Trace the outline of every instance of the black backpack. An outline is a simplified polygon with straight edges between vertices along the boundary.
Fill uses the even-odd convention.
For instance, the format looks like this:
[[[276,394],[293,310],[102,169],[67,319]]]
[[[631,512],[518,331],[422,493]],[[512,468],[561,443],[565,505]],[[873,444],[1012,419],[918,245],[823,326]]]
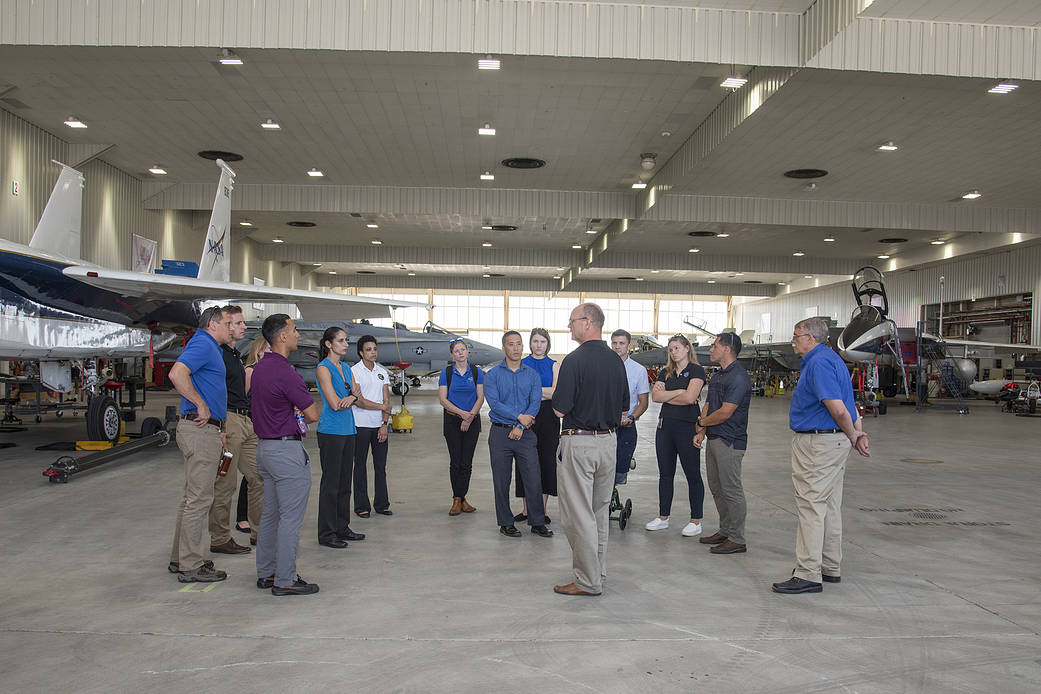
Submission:
[[[455,369],[453,364],[449,364],[446,368],[446,387],[449,391]],[[472,378],[476,387],[478,381],[477,372],[477,367],[472,364],[470,365]]]

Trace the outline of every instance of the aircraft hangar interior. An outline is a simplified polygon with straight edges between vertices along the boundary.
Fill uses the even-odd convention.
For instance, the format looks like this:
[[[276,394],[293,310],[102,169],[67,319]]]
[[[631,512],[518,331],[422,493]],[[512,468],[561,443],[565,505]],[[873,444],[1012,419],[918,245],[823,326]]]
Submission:
[[[0,0],[0,506],[6,594],[0,604],[0,664],[5,690],[99,692],[234,688],[245,691],[512,692],[1041,692],[1041,601],[1037,403],[1041,398],[1041,126],[1041,1],[1014,0]],[[629,393],[622,415],[608,402],[624,380]]]

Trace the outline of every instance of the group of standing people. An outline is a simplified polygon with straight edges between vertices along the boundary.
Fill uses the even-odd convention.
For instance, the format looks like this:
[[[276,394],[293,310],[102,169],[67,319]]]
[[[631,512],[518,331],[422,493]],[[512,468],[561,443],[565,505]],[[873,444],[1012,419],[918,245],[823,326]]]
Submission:
[[[351,486],[353,480],[355,513],[365,518],[372,512],[391,515],[386,479],[387,423],[390,413],[389,373],[377,362],[377,343],[371,335],[358,340],[359,362],[349,369],[342,364],[348,348],[345,329],[333,326],[324,333],[320,347],[322,360],[315,372],[324,406],[321,411],[287,357],[298,347],[299,334],[292,319],[284,313],[267,317],[244,365],[235,344],[246,335],[241,307],[229,306],[208,308],[201,314],[199,327],[172,368],[169,378],[182,397],[176,438],[185,460],[185,484],[177,519],[169,569],[182,583],[225,581],[227,574],[202,557],[208,518],[212,553],[243,554],[253,551],[230,538],[230,505],[236,485],[235,466],[244,475],[251,545],[256,545],[257,587],[281,596],[318,593],[317,584],[307,582],[296,573],[296,552],[311,485],[310,459],[302,443],[309,424],[317,423],[323,473],[319,498],[318,543],[341,550],[364,536],[349,529]],[[367,493],[366,459],[372,452],[376,497],[371,507]],[[232,460],[231,474],[217,475],[219,463],[229,454]]]

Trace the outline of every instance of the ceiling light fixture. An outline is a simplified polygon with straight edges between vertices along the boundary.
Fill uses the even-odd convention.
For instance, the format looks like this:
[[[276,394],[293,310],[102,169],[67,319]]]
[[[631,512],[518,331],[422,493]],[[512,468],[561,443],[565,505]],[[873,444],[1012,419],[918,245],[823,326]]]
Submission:
[[[640,153],[641,161],[641,167],[645,170],[651,170],[655,167],[656,163],[656,153]]]
[[[796,251],[791,254],[796,257],[801,257],[805,255],[806,254],[802,251]]]
[[[736,271],[735,276],[742,276],[746,273],[741,272],[737,272]]]
[[[551,277],[553,278],[552,279],[558,280],[562,278],[561,277],[560,275],[555,275]]]
[[[716,234],[717,239],[718,238],[727,238],[731,235],[728,233],[722,232],[724,233],[720,233]]]
[[[482,247],[484,247],[489,248],[487,247],[492,247],[493,244],[491,242],[487,241],[483,242],[482,243]]]
[[[946,241],[945,241],[941,239],[935,239],[930,242],[931,245],[945,245]]]
[[[486,278],[490,278],[490,274],[486,273],[485,273],[481,275],[483,276],[481,277]]]
[[[690,253],[698,253],[700,252],[700,248],[689,248],[688,251]]]
[[[366,227],[371,229],[375,229],[379,228],[378,224],[370,222],[366,224]]]
[[[373,245],[382,245],[382,241],[381,241],[377,239],[374,239],[369,242]]]
[[[823,240],[826,242],[834,242],[836,239],[834,237],[828,236],[830,237],[825,237]]]
[[[251,222],[247,220],[243,220],[239,222],[238,223],[239,226],[247,227],[251,227],[253,226],[252,222]]]
[[[887,254],[881,254],[876,257],[879,259],[885,260],[886,259],[890,259],[891,256]]]
[[[316,168],[312,168],[311,170],[307,171],[307,175],[311,177],[324,177],[324,173]]]
[[[485,181],[492,181],[496,178],[491,172],[487,170],[480,175],[480,180]]]
[[[167,171],[158,165],[154,165],[147,170],[154,175],[167,175]]]
[[[413,277],[411,276],[416,276],[416,273],[412,271],[411,271],[407,273],[407,276]]]
[[[638,281],[645,281],[645,278],[643,277],[636,277],[635,280]]]
[[[801,187],[804,192],[813,192],[817,190],[818,186],[815,182],[810,182]]]
[[[485,123],[483,126],[478,128],[478,134],[484,136],[495,136],[496,132],[495,128],[492,127],[490,123]]]
[[[1018,88],[1019,84],[1007,83],[1001,83],[988,90],[988,93],[1002,94],[1006,94],[1011,92]]]
[[[598,233],[596,229],[588,228],[590,229],[586,229],[586,234],[594,234]]]
[[[786,286],[786,283],[784,281],[776,283],[780,286]]]
[[[492,226],[487,224],[481,226],[482,230],[492,230]]]
[[[812,279],[813,277],[813,275],[804,275],[803,278],[806,279]]]
[[[265,121],[259,124],[261,128],[267,130],[281,130],[280,124],[276,122],[269,118]]]
[[[225,47],[218,58],[219,63],[223,65],[232,65],[239,66],[244,64],[243,60],[231,50]]]
[[[284,240],[278,237],[276,237],[272,239],[272,243],[279,244],[284,243]]]
[[[647,186],[647,184],[642,182],[632,183],[632,189],[639,190],[645,189]]]
[[[745,85],[749,81],[745,78],[737,77],[729,77],[720,84],[720,87],[733,89],[737,89]]]
[[[71,128],[83,129],[88,127],[83,121],[78,118],[73,116],[69,116],[64,122],[65,125]]]
[[[336,275],[338,273],[335,271],[328,271],[328,274],[332,275]]]
[[[716,280],[712,279],[710,279],[706,281],[708,282],[706,283],[712,284],[716,283]]]
[[[317,263],[312,263],[312,266],[317,267],[319,267],[323,264],[315,262]]]
[[[651,274],[656,274],[660,272],[660,270],[654,269],[650,270]]]
[[[490,56],[478,60],[478,70],[499,70],[501,67],[501,61]]]
[[[578,250],[582,249],[582,245],[577,243],[576,244],[572,244],[570,248]]]
[[[982,193],[975,189],[965,193],[961,197],[967,200],[973,200],[982,197]]]
[[[892,141],[887,141],[877,146],[877,151],[895,151],[900,148]]]

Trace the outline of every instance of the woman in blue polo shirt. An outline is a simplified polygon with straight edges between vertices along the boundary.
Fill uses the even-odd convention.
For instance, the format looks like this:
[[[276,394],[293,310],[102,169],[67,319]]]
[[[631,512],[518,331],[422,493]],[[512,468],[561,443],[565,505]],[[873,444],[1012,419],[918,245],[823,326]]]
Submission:
[[[687,481],[690,507],[690,520],[681,533],[686,537],[694,537],[702,532],[701,524],[704,494],[704,487],[700,471],[700,450],[693,445],[697,419],[700,415],[699,398],[707,378],[704,370],[697,362],[689,341],[683,335],[675,335],[668,342],[669,364],[659,375],[651,390],[652,400],[661,404],[655,443],[659,474],[659,516],[645,525],[648,531],[664,530],[669,527],[669,518],[673,497],[674,480],[677,456]]]
[[[556,457],[560,436],[561,421],[555,414],[552,407],[553,392],[560,363],[548,356],[551,343],[548,331],[543,328],[533,328],[529,337],[530,354],[522,359],[522,363],[535,370],[540,376],[542,388],[542,397],[541,404],[532,429],[536,436],[544,508],[549,495],[557,496]],[[526,498],[519,468],[516,472],[515,493],[518,498]],[[527,507],[525,502],[523,512],[514,518],[517,522],[527,520]]]
[[[484,372],[468,362],[469,349],[462,339],[455,339],[450,343],[450,351],[453,361],[440,374],[438,391],[440,403],[444,409],[443,431],[450,457],[450,475],[453,492],[453,501],[449,514],[454,516],[462,512],[470,513],[476,510],[466,500],[472,469],[472,460],[481,428],[480,410],[484,402]]]
[[[348,349],[347,335],[343,328],[333,326],[325,330],[320,343],[319,352],[320,361],[316,369],[316,376],[323,405],[317,429],[322,475],[320,483],[318,517],[318,540],[321,545],[334,548],[345,548],[348,540],[362,540],[364,535],[353,533],[349,527],[351,487],[356,431],[352,407],[359,399],[359,394],[352,391],[351,369],[343,366],[342,360]]]

